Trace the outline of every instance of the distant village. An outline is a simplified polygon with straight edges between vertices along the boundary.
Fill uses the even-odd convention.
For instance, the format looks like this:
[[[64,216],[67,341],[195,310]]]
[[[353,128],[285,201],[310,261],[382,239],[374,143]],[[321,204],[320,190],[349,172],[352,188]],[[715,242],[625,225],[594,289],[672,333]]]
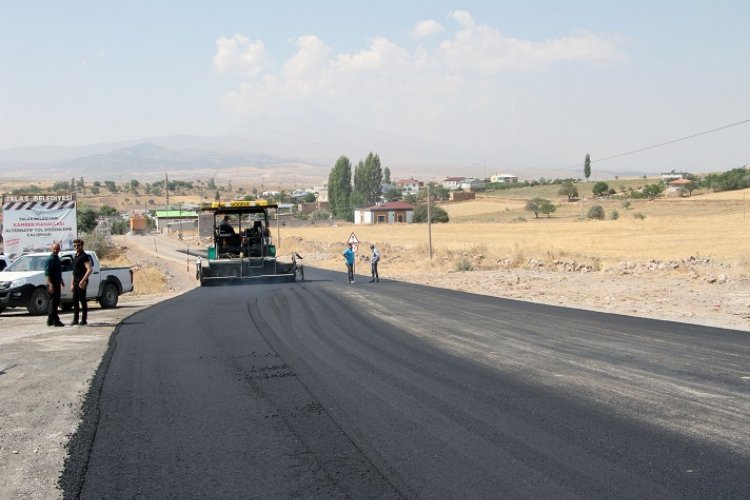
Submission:
[[[530,186],[540,184],[561,184],[565,182],[577,182],[581,179],[541,179],[521,182],[516,174],[498,173],[484,179],[472,177],[448,176],[437,182],[426,182],[413,177],[397,179],[391,182],[381,184],[381,199],[371,206],[354,208],[354,224],[412,223],[417,202],[424,197],[429,186],[433,191],[433,198],[441,201],[456,202],[472,200],[476,198],[476,194],[489,189],[502,189],[521,186]],[[306,189],[295,189],[289,192],[274,190],[265,190],[253,196],[239,196],[235,199],[259,198],[277,203],[282,215],[294,215],[305,218],[315,214],[323,214],[323,218],[331,218],[327,184],[322,184]],[[154,211],[154,223],[158,231],[173,231],[187,220],[196,221],[199,206],[185,206],[176,211],[174,207]],[[691,173],[673,171],[661,174],[661,180],[665,185],[667,190],[676,190],[690,182]]]
[[[470,177],[450,176],[431,184],[412,177],[381,183],[382,198],[372,206],[354,208],[354,224],[401,223],[412,223],[416,202],[425,195],[429,184],[438,192],[438,198],[445,201],[463,201],[475,199],[477,193],[487,189],[488,184],[518,185],[519,181],[518,176],[510,174],[496,174],[486,179]],[[280,214],[307,216],[316,213],[324,213],[326,218],[330,218],[329,209],[328,184],[322,184],[306,189],[295,189],[289,192],[274,190],[267,190],[257,193],[257,198],[277,202]],[[195,221],[199,207],[186,205],[176,210],[174,206],[154,211],[154,223],[157,230],[170,232],[187,221]],[[138,231],[142,225],[145,230],[145,224],[137,222],[144,215],[135,214],[133,230]],[[239,196],[235,199],[252,198],[256,196]]]

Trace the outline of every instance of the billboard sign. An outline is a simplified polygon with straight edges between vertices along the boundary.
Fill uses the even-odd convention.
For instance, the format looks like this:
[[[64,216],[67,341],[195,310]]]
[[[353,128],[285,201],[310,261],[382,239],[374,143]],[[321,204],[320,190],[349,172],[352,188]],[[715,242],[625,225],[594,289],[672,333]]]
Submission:
[[[60,242],[62,249],[71,249],[73,240],[77,237],[77,218],[75,193],[63,194],[21,194],[3,195],[2,201],[3,217],[3,223],[2,234],[4,246],[4,253],[12,258],[28,252],[48,251],[53,242]]]

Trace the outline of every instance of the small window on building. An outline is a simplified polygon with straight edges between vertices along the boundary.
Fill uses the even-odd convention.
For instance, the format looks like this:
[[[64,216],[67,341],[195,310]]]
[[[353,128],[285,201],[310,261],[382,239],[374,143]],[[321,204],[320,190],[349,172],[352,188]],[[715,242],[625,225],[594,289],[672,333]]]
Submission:
[[[402,214],[397,214],[396,218],[397,222],[402,223],[404,222],[404,215]]]
[[[385,215],[377,215],[377,223],[385,223],[386,221]]]

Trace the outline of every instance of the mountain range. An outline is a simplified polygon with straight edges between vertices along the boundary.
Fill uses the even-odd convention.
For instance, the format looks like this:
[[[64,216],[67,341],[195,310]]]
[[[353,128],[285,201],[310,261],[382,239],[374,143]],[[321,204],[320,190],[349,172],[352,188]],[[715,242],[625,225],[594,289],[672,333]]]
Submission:
[[[265,143],[234,136],[212,137],[178,135],[74,147],[48,146],[11,148],[0,150],[0,178],[31,181],[48,180],[64,180],[81,177],[91,180],[105,180],[126,181],[131,178],[150,183],[167,175],[172,179],[235,179],[241,183],[274,185],[299,184],[317,184],[325,181],[339,154],[329,151],[330,156],[324,157],[305,154],[307,150],[320,150],[299,145],[296,151],[285,154]],[[417,161],[406,168],[389,167],[394,178],[416,177],[421,180],[439,179],[451,175],[484,178],[496,173],[512,173],[522,179],[580,177],[581,168],[547,169],[527,169],[523,171],[501,172],[479,163],[473,158],[462,159],[445,157],[441,165],[420,165]],[[640,176],[644,172],[604,172],[600,170],[599,175]],[[382,167],[389,166],[388,160],[381,155]],[[354,166],[361,159],[349,157]]]

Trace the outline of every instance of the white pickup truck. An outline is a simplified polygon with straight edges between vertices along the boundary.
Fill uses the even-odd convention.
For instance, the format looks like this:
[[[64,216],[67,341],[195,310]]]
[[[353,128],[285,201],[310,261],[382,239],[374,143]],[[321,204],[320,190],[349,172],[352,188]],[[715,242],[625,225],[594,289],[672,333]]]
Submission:
[[[44,270],[49,253],[29,253],[21,256],[0,273],[0,314],[7,308],[24,307],[33,315],[47,315],[50,297],[47,291]],[[91,258],[93,269],[87,288],[87,300],[97,300],[103,309],[116,307],[120,294],[133,291],[133,274],[131,268],[101,268],[99,260],[95,252],[85,251]],[[73,306],[73,296],[70,287],[72,276],[74,251],[63,251],[59,253],[63,274],[64,286],[61,293],[61,306],[63,310],[70,310]]]

